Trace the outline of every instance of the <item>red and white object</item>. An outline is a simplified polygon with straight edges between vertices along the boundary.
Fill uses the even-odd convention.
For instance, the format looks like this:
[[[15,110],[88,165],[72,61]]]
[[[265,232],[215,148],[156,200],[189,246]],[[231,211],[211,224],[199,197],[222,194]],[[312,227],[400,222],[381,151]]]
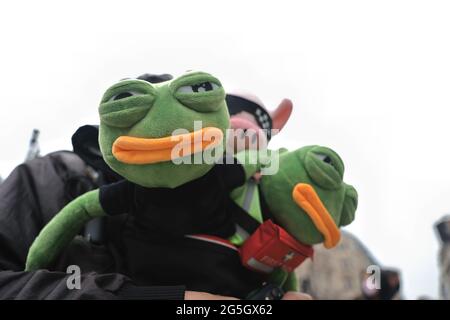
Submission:
[[[291,273],[297,267],[306,259],[313,256],[313,248],[309,245],[300,244],[295,238],[288,234],[286,230],[275,224],[270,220],[266,220],[244,243],[239,249],[240,254],[243,265],[253,270],[265,273],[270,273],[276,268],[281,268]]]

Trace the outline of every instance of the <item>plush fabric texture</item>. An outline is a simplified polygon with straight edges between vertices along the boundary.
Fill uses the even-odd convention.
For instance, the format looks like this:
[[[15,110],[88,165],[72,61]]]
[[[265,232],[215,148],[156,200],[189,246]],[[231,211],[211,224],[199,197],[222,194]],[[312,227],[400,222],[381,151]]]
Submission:
[[[60,211],[42,230],[30,248],[27,258],[25,271],[36,270],[44,266],[48,266],[55,259],[56,255],[60,253],[80,231],[84,224],[93,218],[103,216],[104,212],[98,201],[99,195],[98,190],[93,190],[82,195],[71,202]]]
[[[237,153],[234,156],[243,166],[247,180],[254,176],[257,172],[258,173],[266,167],[271,165],[271,161],[275,161],[270,150],[266,150],[262,151],[255,150],[244,150]]]
[[[108,89],[102,99],[99,110],[100,116],[100,131],[99,142],[104,159],[112,169],[132,182],[147,187],[163,187],[174,188],[203,175],[212,168],[212,164],[187,164],[175,165],[170,161],[148,164],[133,165],[124,163],[117,160],[112,153],[112,147],[116,139],[122,136],[128,136],[140,138],[162,138],[171,136],[175,130],[185,129],[185,133],[196,131],[195,121],[201,121],[201,127],[213,127],[222,130],[225,137],[225,131],[229,126],[229,116],[225,101],[225,93],[218,79],[208,74],[201,72],[192,72],[170,81],[157,84],[153,84],[140,80],[124,80]],[[194,155],[185,157],[190,159],[194,163]],[[205,88],[199,87],[202,83]]]
[[[289,152],[284,149],[279,149],[279,169],[274,175],[263,175],[258,186],[275,221],[299,241],[310,245],[323,242],[325,239],[317,223],[314,223],[312,216],[306,212],[304,208],[300,207],[296,199],[294,190],[305,189],[311,192],[309,202],[313,208],[324,207],[330,217],[316,218],[327,226],[333,223],[338,227],[347,225],[354,220],[358,196],[355,188],[343,182],[344,165],[339,155],[329,148],[318,146],[308,146]],[[247,178],[253,176],[255,172],[263,168],[262,162],[268,166],[270,161],[274,159],[273,153],[259,153],[253,150],[243,151],[235,155],[244,166]],[[233,190],[231,195],[235,202],[242,207],[247,190],[248,184]],[[261,204],[254,201],[259,201],[258,194],[254,191],[251,204],[248,210],[250,214],[255,217],[261,216]]]
[[[121,136],[115,140],[112,150],[113,156],[122,163],[131,164],[153,164],[172,160],[174,149],[182,157],[189,156],[192,152],[206,150],[219,145],[223,139],[223,134],[221,130],[217,128],[203,128],[189,133],[181,134],[160,138],[139,138],[127,136]]]
[[[129,140],[135,138],[153,148],[157,139],[169,139],[177,130],[179,134],[187,134],[209,127],[213,131],[222,133],[220,144],[223,146],[225,131],[229,126],[229,116],[225,100],[225,92],[219,80],[209,74],[202,72],[189,72],[175,79],[154,84],[140,79],[127,79],[119,82],[108,89],[103,96],[99,108],[100,121],[99,136],[99,145],[105,161],[113,170],[126,179],[138,185],[149,188],[175,188],[203,176],[212,169],[214,162],[197,164],[193,161],[198,154],[187,155],[183,158],[190,159],[190,163],[175,164],[171,161],[132,164],[119,160],[113,153],[113,144],[121,137]],[[84,195],[71,202],[56,215],[42,231],[29,250],[26,268],[30,270],[48,266],[57,255],[80,230],[85,223],[94,217],[103,215],[97,190]],[[216,158],[223,157],[223,147],[214,154]],[[134,151],[134,156],[143,150],[139,144]]]
[[[344,165],[338,154],[329,148],[318,146],[307,146],[291,152],[283,152],[279,158],[279,169],[276,174],[261,176],[260,189],[275,221],[299,241],[310,245],[323,242],[324,237],[305,210],[297,204],[293,196],[293,191],[299,183],[309,185],[328,212],[337,227],[347,225],[353,221],[357,205],[357,193],[354,187],[343,182]],[[310,203],[315,206],[314,202]]]
[[[107,215],[117,215],[127,213],[133,217],[133,223],[143,230],[151,237],[157,240],[164,239],[169,242],[175,238],[181,238],[189,234],[206,234],[226,238],[232,235],[235,231],[233,216],[235,206],[229,195],[230,191],[245,182],[242,166],[237,164],[217,164],[204,176],[176,188],[148,188],[140,186],[126,180],[100,187],[100,202]],[[197,195],[196,201],[193,201],[193,195]]]
[[[248,208],[246,208],[250,215],[260,222],[263,210],[259,192],[261,192],[270,214],[279,225],[284,228],[300,242],[311,245],[325,241],[320,225],[312,221],[312,217],[305,212],[303,208],[299,206],[295,198],[295,191],[299,189],[306,189],[312,193],[313,198],[311,202],[316,207],[326,207],[327,215],[324,220],[337,226],[343,226],[353,222],[357,205],[357,192],[353,187],[343,183],[344,165],[341,159],[333,150],[318,146],[307,146],[291,152],[284,149],[278,150],[279,157],[279,171],[273,175],[263,175],[257,187],[253,189],[252,199]],[[264,167],[261,162],[268,165],[273,153],[259,153],[253,150],[238,152],[236,157],[243,163],[247,177],[251,177]],[[298,290],[298,282],[295,274],[276,270],[271,276],[270,282],[282,285],[285,290]],[[234,201],[243,208],[250,186],[250,182],[232,191],[231,195]],[[236,245],[241,245],[244,240],[237,234],[230,239]]]

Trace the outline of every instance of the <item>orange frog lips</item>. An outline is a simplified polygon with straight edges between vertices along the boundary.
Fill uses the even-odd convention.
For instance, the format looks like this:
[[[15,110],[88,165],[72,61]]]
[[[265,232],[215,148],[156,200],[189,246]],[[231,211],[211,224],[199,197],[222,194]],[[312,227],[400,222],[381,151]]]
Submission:
[[[206,128],[185,134],[176,135],[159,138],[142,138],[127,136],[120,136],[114,142],[112,148],[112,154],[118,161],[129,164],[150,164],[168,161],[200,152],[208,148],[216,146],[221,143],[223,137],[223,133],[220,129],[213,127],[206,127]],[[175,146],[179,152],[175,156],[173,153]]]
[[[337,245],[340,239],[340,231],[336,225],[330,214],[311,185],[302,183],[299,183],[294,187],[292,195],[294,200],[309,216],[315,226],[324,237],[324,246],[327,248],[331,248]]]

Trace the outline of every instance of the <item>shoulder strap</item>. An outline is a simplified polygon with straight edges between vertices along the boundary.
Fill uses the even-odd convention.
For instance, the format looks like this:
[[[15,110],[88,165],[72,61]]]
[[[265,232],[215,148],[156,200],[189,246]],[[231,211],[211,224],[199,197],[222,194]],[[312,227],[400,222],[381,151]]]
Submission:
[[[241,205],[247,213],[260,223],[263,223],[265,220],[261,211],[261,208],[259,192],[259,182],[252,178],[245,184],[245,190],[242,201]]]
[[[247,185],[243,201],[243,205],[242,206],[245,211],[249,212],[251,204],[254,194],[256,187],[256,182],[252,179],[250,179],[247,183]]]
[[[235,202],[231,200],[233,206],[231,210],[233,215],[233,219],[236,224],[246,232],[249,234],[255,232],[262,222],[270,218],[270,214],[268,213],[268,209],[260,190],[258,183],[255,180],[251,179],[246,182],[244,195],[241,206]],[[250,213],[252,201],[255,200],[255,196],[258,202],[259,210],[260,217],[254,217],[251,212]]]
[[[242,228],[249,234],[252,234],[260,225],[260,223],[255,219],[246,211],[238,205],[236,203],[232,202],[232,214],[234,222]]]

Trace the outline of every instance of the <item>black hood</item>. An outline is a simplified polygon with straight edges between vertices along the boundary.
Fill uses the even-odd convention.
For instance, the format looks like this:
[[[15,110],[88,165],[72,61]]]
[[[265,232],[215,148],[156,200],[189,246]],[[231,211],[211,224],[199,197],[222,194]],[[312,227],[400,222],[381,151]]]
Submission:
[[[115,172],[107,165],[102,156],[98,140],[99,130],[97,125],[85,125],[81,127],[73,134],[72,139],[73,151],[84,161],[90,166],[100,173],[105,183],[111,183],[123,179],[120,175]]]

